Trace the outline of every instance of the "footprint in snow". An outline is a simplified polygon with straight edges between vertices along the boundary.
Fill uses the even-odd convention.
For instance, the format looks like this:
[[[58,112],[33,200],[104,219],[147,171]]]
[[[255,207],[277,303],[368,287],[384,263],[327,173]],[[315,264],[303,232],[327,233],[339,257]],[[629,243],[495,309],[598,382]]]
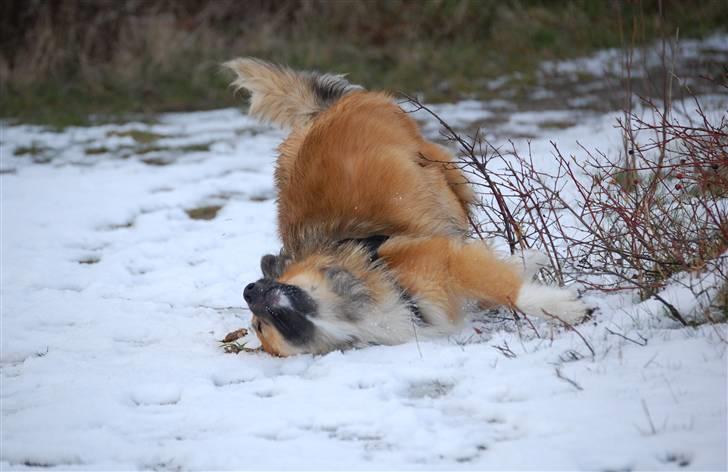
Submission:
[[[416,399],[428,398],[435,399],[446,396],[453,388],[454,384],[443,382],[439,380],[431,380],[420,382],[412,383],[408,388],[405,395],[409,398]]]

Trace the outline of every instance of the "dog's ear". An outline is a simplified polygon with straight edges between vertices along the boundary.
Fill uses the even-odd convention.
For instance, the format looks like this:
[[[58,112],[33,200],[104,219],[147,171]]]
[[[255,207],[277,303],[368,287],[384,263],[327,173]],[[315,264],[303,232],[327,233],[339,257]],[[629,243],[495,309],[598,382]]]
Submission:
[[[341,304],[338,308],[341,317],[350,321],[358,321],[367,308],[373,303],[373,299],[369,290],[363,281],[347,270],[342,267],[334,266],[324,268],[324,274],[328,281],[333,292],[343,298],[346,302]]]
[[[335,266],[326,268],[324,273],[330,284],[332,291],[338,295],[346,298],[353,302],[361,305],[365,305],[373,301],[369,290],[363,281],[342,267]]]
[[[284,271],[291,259],[290,257],[282,253],[277,256],[272,254],[268,254],[262,257],[261,262],[261,268],[264,278],[269,279],[276,279],[280,277]]]

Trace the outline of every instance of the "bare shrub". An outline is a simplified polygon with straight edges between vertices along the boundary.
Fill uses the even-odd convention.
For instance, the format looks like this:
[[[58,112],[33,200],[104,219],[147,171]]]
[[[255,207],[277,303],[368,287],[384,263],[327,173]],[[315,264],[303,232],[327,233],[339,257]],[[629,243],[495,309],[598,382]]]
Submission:
[[[474,136],[462,136],[429,109],[414,99],[408,98],[414,107],[428,112],[440,122],[444,138],[457,147],[459,158],[457,165],[469,176],[480,198],[472,225],[474,234],[484,239],[505,242],[512,254],[530,248],[546,253],[551,263],[545,276],[558,283],[577,283],[586,289],[608,292],[635,290],[642,299],[654,297],[662,303],[670,317],[685,325],[692,322],[660,293],[670,283],[689,288],[703,308],[701,322],[726,318],[725,289],[728,283],[728,121],[725,116],[711,119],[694,96],[683,114],[674,113],[648,99],[641,100],[638,112],[632,111],[616,121],[624,137],[626,153],[615,157],[582,146],[580,156],[564,155],[552,141],[557,170],[550,173],[538,168],[530,152],[523,155],[512,142],[507,149],[494,145],[478,130]]]

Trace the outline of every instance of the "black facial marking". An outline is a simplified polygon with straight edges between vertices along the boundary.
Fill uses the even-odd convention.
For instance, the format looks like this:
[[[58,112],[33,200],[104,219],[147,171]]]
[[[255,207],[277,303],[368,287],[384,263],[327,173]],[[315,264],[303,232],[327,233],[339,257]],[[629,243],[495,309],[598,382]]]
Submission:
[[[313,299],[306,291],[294,285],[279,284],[279,289],[282,294],[285,295],[292,306],[294,310],[302,314],[310,316],[316,316],[318,309],[316,302]]]
[[[293,345],[300,346],[308,344],[314,338],[315,327],[313,323],[304,315],[292,309],[277,306],[266,307],[266,315],[259,315],[270,322],[274,326],[287,342]]]
[[[333,292],[339,296],[341,300],[337,312],[341,314],[343,318],[351,321],[355,321],[361,319],[367,307],[374,303],[369,290],[364,283],[350,272],[341,267],[336,266],[325,269],[324,273],[328,281]]]
[[[244,297],[251,311],[257,316],[276,329],[287,342],[299,346],[304,345],[313,339],[316,326],[307,318],[317,315],[317,306],[314,300],[303,290],[297,286],[282,284],[270,279],[265,278],[245,286]]]

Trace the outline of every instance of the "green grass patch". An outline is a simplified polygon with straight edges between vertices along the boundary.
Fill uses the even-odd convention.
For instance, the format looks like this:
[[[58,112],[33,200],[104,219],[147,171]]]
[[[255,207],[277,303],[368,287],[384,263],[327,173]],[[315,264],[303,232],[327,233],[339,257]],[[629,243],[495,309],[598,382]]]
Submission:
[[[33,157],[38,156],[42,156],[50,152],[50,148],[35,141],[34,141],[28,146],[20,146],[16,148],[12,153],[16,156],[29,156]]]
[[[92,147],[86,148],[84,152],[85,152],[86,155],[94,155],[105,154],[110,152],[110,149],[104,146],[100,146],[98,147]]]
[[[210,150],[211,143],[199,143],[195,144],[191,144],[182,146],[177,148],[180,151],[185,153],[200,152],[206,152]]]

